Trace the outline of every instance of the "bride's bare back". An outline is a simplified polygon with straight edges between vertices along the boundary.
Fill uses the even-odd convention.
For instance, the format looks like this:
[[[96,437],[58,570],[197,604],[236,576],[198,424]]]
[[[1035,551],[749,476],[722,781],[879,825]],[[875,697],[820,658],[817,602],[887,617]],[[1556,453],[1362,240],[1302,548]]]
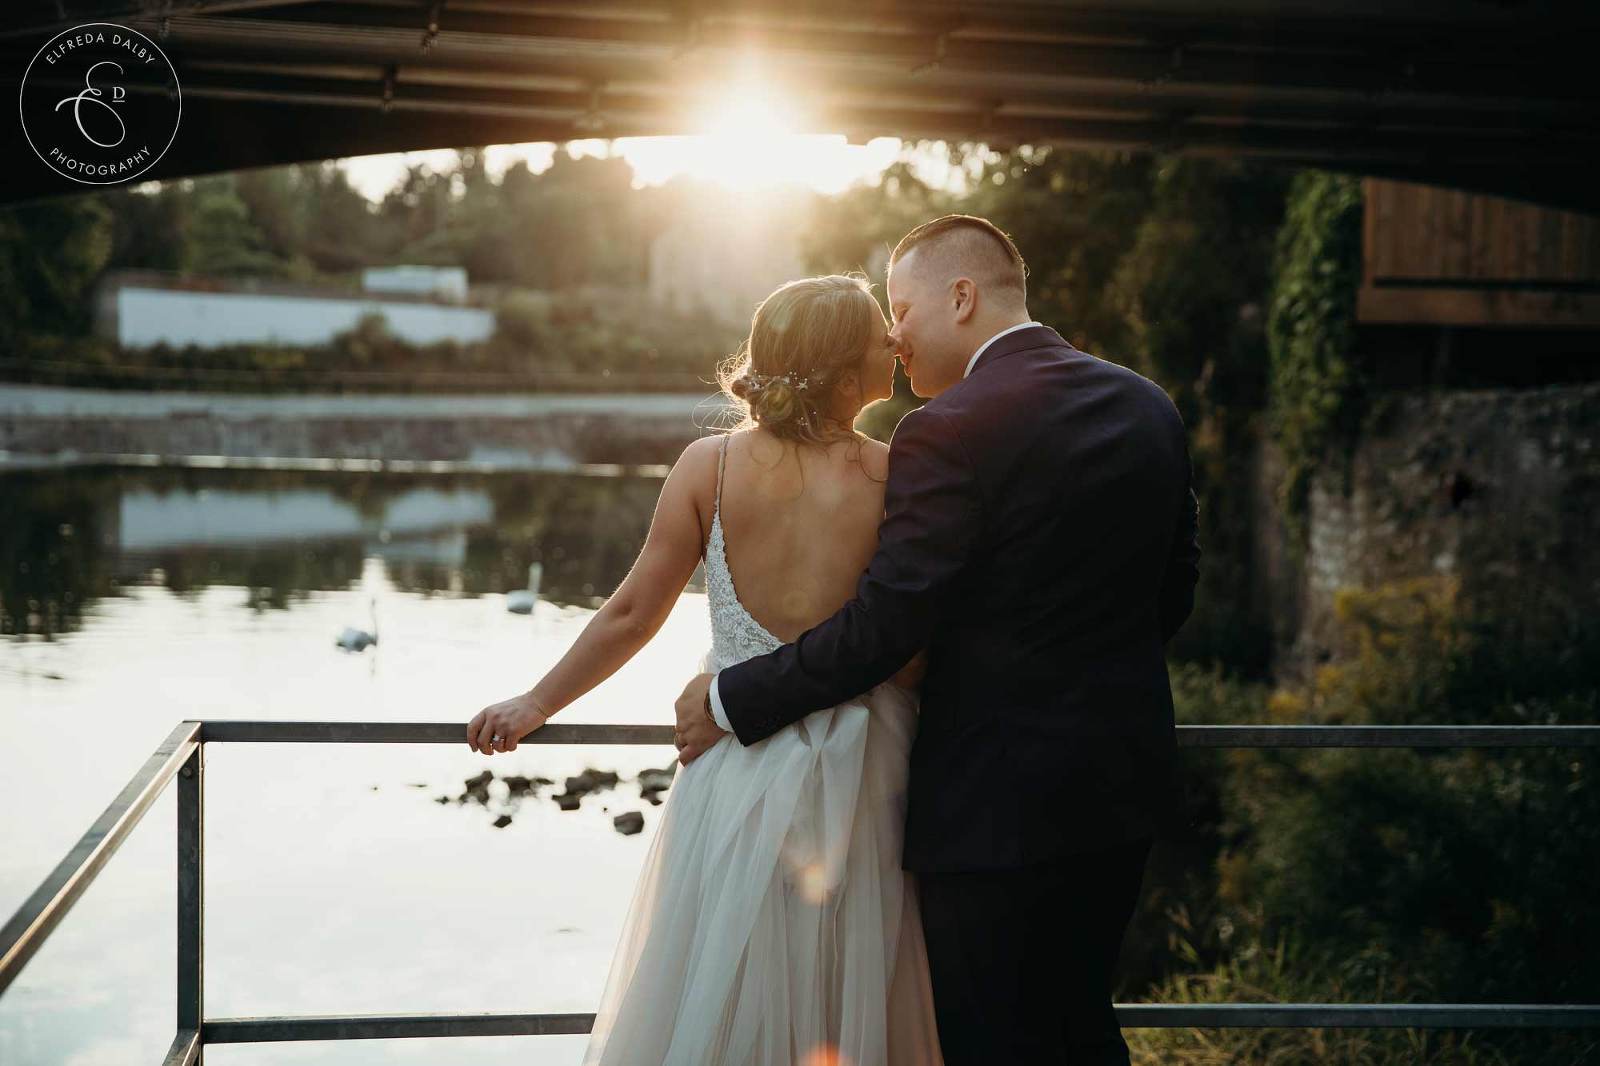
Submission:
[[[828,618],[853,597],[859,580],[876,548],[887,474],[888,446],[865,437],[822,446],[784,441],[759,428],[733,433],[728,444],[720,510],[728,561],[740,601],[759,624],[781,640],[792,641],[806,630]]]
[[[723,386],[757,427],[691,441],[667,475],[644,546],[626,578],[585,627],[572,647],[531,691],[514,699],[516,714],[542,721],[597,685],[623,665],[660,629],[703,557],[712,523],[719,456],[728,443],[721,514],[729,567],[741,605],[774,637],[790,642],[849,603],[877,547],[890,449],[874,440],[852,436],[825,443],[817,440],[820,426],[849,426],[865,404],[889,398],[893,393],[895,346],[868,284],[858,277],[831,276],[798,280],[781,287],[757,308],[740,368]],[[921,679],[921,655],[892,679],[912,687]],[[477,728],[500,703],[475,717],[467,739],[473,746]]]

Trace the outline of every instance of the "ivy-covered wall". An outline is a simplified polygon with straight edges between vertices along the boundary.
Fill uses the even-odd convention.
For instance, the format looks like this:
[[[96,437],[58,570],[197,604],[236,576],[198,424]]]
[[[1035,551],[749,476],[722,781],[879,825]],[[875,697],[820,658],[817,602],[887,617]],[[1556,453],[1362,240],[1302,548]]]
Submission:
[[[1269,426],[1285,468],[1279,491],[1293,549],[1302,547],[1312,474],[1344,459],[1357,434],[1364,382],[1357,363],[1351,358],[1355,331],[1354,312],[1362,265],[1361,241],[1363,202],[1359,177],[1308,170],[1296,176],[1289,191],[1279,235],[1267,332],[1269,359]]]
[[[1491,640],[1509,656],[1521,647],[1542,656],[1593,650],[1600,613],[1600,413],[1600,383],[1521,390],[1462,390],[1414,393],[1390,398],[1364,429],[1345,470],[1321,470],[1309,481],[1302,594],[1298,638],[1283,664],[1291,669],[1354,653],[1342,641],[1338,605],[1354,591],[1420,578],[1453,579],[1458,609],[1492,627]]]

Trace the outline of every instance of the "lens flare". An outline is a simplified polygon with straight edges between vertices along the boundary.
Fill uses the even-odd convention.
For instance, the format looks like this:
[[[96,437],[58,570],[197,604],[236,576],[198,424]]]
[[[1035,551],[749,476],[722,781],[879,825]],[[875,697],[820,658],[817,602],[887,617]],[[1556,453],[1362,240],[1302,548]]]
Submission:
[[[800,1059],[800,1066],[853,1066],[850,1059],[833,1046],[824,1044],[813,1049]]]

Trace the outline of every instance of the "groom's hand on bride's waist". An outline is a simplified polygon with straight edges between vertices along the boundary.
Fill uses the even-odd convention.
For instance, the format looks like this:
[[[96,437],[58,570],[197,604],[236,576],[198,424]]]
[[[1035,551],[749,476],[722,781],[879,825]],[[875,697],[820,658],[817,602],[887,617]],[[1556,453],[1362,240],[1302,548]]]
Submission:
[[[686,766],[728,734],[716,722],[709,710],[709,694],[713,674],[700,674],[691,680],[675,703],[676,718],[675,739],[679,762]]]

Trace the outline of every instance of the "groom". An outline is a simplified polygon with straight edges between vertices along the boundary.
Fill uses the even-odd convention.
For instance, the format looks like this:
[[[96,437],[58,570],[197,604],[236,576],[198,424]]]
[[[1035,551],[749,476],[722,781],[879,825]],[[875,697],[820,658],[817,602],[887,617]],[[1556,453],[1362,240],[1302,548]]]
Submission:
[[[941,1043],[948,1066],[986,1066],[993,1063],[1126,1064],[1129,1058],[1111,1006],[1112,972],[1154,835],[1171,817],[1176,734],[1163,646],[1190,614],[1200,555],[1184,425],[1164,390],[1131,370],[1077,350],[1026,312],[1024,263],[1011,239],[986,219],[950,214],[907,233],[892,255],[887,290],[899,354],[916,394],[931,400],[902,419],[893,437],[879,546],[850,603],[788,646],[692,681],[676,704],[682,762],[687,764],[731,730],[745,746],[885,681],[924,646],[930,651],[908,786],[903,867],[917,874]]]

